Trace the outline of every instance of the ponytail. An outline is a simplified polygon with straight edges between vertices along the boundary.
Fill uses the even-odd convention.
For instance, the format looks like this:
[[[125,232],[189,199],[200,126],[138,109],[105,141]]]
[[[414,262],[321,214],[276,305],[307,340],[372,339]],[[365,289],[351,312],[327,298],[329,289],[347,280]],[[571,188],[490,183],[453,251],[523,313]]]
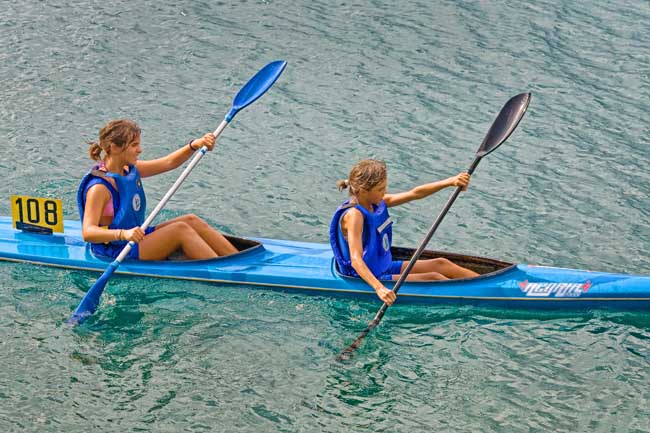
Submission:
[[[336,182],[339,192],[343,191],[343,190],[348,188],[350,186],[349,183],[348,179],[344,179],[346,180],[339,180]]]
[[[92,160],[97,161],[101,161],[101,154],[103,150],[102,149],[98,141],[91,141],[93,142],[89,142],[89,155]]]

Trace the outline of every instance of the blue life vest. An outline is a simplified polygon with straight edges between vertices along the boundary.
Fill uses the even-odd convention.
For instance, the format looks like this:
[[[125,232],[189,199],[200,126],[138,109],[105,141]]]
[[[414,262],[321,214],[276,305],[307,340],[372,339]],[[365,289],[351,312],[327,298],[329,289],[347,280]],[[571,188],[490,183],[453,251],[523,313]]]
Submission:
[[[349,245],[341,230],[340,223],[342,217],[350,208],[354,207],[360,211],[364,217],[363,231],[362,233],[363,259],[370,271],[378,278],[391,269],[392,259],[391,249],[392,239],[392,224],[385,201],[383,201],[378,205],[373,205],[373,212],[369,211],[359,204],[354,204],[347,200],[336,210],[331,221],[329,233],[331,246],[340,272],[347,276],[360,277],[351,264]]]
[[[114,212],[113,220],[108,229],[131,229],[144,223],[146,211],[146,198],[139,173],[135,166],[131,165],[128,172],[125,176],[99,170],[97,166],[93,167],[81,180],[77,193],[77,204],[81,220],[83,224],[87,190],[94,185],[101,184],[107,187],[111,194]],[[113,241],[109,243],[121,248],[126,245],[128,241]],[[108,178],[114,180],[117,187],[117,191],[107,179]],[[102,246],[106,244],[91,244],[95,246]],[[93,247],[93,252],[100,253],[96,251]]]

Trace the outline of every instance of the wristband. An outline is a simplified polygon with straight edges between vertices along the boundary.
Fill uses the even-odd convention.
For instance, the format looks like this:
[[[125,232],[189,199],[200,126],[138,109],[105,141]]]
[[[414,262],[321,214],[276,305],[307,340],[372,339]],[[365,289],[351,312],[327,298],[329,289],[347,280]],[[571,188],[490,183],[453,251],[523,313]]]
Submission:
[[[194,152],[199,149],[195,149],[192,145],[192,144],[194,140],[190,140],[187,145],[188,145],[189,148]]]

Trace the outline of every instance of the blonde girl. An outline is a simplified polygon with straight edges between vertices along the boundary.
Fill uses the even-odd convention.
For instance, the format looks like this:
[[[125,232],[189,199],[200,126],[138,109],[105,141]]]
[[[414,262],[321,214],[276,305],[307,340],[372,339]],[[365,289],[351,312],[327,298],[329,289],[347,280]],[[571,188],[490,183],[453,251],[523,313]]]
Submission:
[[[359,162],[352,168],[347,179],[338,181],[339,190],[349,189],[350,197],[335,212],[330,225],[330,241],[339,270],[342,274],[354,277],[360,277],[374,289],[380,299],[390,305],[396,300],[396,294],[385,287],[381,280],[397,280],[406,267],[407,262],[393,260],[391,254],[392,232],[392,222],[388,213],[388,208],[426,197],[446,187],[458,187],[467,188],[470,178],[467,172],[439,181],[418,186],[406,192],[387,194],[387,172],[385,162],[368,159]],[[474,277],[479,274],[457,265],[444,258],[418,260],[407,277],[407,281],[424,281]]]

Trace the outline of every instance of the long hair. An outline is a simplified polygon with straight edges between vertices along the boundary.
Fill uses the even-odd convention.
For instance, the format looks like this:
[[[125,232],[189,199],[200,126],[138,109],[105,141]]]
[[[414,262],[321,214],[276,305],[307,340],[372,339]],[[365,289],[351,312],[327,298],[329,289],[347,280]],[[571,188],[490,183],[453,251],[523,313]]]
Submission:
[[[383,161],[372,159],[366,159],[360,161],[351,168],[348,179],[336,181],[340,192],[341,190],[348,188],[350,189],[350,195],[355,195],[362,189],[368,191],[387,179],[387,172],[386,165]]]
[[[99,141],[90,142],[89,153],[91,159],[98,161],[102,160],[102,152],[106,155],[110,155],[110,148],[112,143],[122,149],[134,141],[140,134],[141,130],[135,122],[127,119],[112,120],[102,128],[99,133]]]

